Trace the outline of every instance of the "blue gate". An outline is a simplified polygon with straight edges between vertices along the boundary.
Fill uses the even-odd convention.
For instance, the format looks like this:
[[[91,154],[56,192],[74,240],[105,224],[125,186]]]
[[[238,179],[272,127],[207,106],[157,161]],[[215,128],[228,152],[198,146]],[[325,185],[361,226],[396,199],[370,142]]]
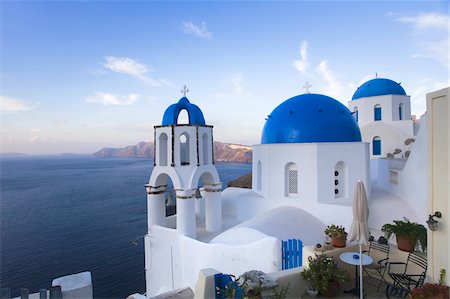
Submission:
[[[298,267],[302,266],[302,241],[298,239],[290,239],[286,241],[282,241],[282,270]]]

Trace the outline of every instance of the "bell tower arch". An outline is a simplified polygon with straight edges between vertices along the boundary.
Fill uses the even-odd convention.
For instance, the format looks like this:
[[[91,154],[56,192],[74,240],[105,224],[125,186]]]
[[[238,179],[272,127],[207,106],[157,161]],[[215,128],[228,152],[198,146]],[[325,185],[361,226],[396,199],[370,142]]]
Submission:
[[[205,230],[210,231],[220,231],[222,227],[222,205],[221,198],[222,184],[214,164],[213,155],[213,127],[206,124],[203,114],[199,107],[190,103],[186,96],[187,89],[186,85],[182,91],[184,96],[176,103],[168,107],[163,116],[162,124],[154,127],[154,168],[147,185],[148,227],[149,233],[153,225],[166,226],[165,207],[165,193],[168,189],[167,179],[171,180],[176,196],[176,228],[179,233],[192,238],[196,238],[197,232],[197,217],[205,217]],[[179,114],[187,112],[188,123],[179,123]],[[196,205],[203,203],[205,207],[200,215],[196,214]],[[201,195],[201,200],[196,200]]]

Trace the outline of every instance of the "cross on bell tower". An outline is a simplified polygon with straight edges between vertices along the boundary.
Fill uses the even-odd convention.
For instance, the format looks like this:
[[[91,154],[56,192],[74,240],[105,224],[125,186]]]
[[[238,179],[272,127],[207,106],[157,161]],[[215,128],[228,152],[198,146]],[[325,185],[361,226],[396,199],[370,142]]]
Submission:
[[[309,94],[310,92],[309,88],[310,88],[313,86],[308,83],[310,82],[305,82],[305,86],[304,84],[303,89],[305,89],[305,94]]]
[[[185,86],[184,84],[183,89],[180,90],[184,97],[186,97],[187,92],[189,92],[189,88],[188,90],[186,84]]]

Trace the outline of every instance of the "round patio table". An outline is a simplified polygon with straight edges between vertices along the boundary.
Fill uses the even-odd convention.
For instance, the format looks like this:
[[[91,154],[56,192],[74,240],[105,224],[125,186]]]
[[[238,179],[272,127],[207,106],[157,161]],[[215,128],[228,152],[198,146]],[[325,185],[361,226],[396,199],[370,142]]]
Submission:
[[[346,291],[343,292],[347,293],[351,293],[359,296],[358,275],[358,267],[361,263],[363,265],[362,266],[371,264],[373,261],[372,257],[369,256],[365,254],[359,254],[359,252],[345,252],[340,255],[340,260],[346,263],[351,265],[355,265],[355,273],[356,271],[355,280],[355,286],[353,289]]]

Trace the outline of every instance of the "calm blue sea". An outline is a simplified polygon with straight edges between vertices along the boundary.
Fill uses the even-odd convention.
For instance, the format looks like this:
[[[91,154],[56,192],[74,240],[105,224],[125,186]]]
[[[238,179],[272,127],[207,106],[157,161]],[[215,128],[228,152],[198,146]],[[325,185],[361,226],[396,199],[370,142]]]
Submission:
[[[84,156],[60,157],[36,157],[4,158],[0,159],[0,186],[1,190],[0,215],[0,286],[11,288],[12,296],[18,296],[21,287],[29,288],[31,292],[36,292],[41,288],[50,288],[52,278],[84,271],[91,271],[93,276],[94,294],[95,298],[124,298],[132,293],[145,291],[143,239],[136,247],[129,241],[146,233],[146,195],[144,187],[150,176],[153,165],[150,159],[109,159]],[[251,171],[251,164],[239,163],[215,163],[224,186],[230,181]]]

